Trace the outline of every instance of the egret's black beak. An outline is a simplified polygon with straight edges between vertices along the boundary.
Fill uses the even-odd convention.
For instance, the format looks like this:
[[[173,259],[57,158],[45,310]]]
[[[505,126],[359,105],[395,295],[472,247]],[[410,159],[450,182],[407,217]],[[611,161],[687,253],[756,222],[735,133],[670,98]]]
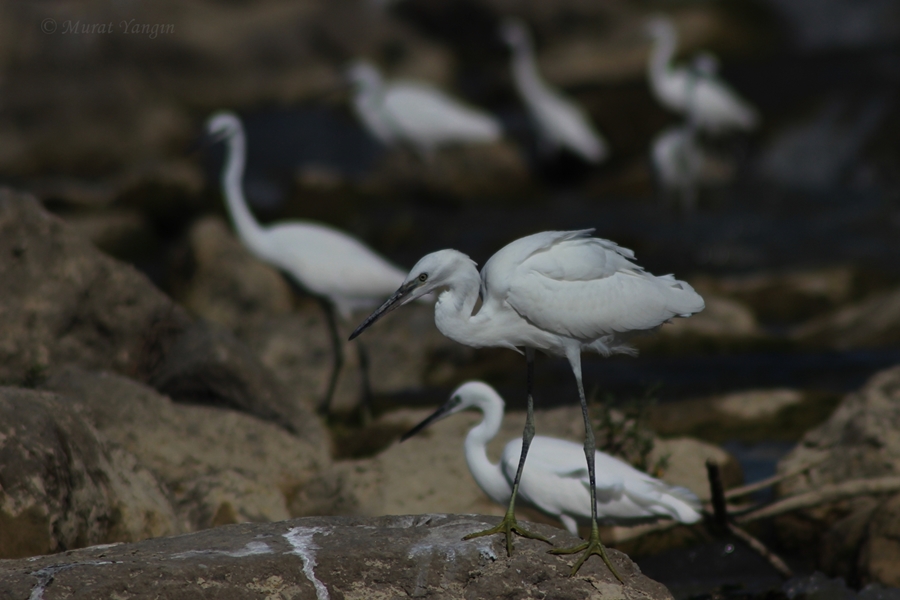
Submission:
[[[401,442],[405,441],[418,433],[430,425],[446,416],[459,404],[459,398],[454,397],[417,425],[401,436]]]
[[[384,315],[390,312],[403,304],[403,300],[407,298],[412,291],[417,288],[419,284],[418,280],[413,280],[404,284],[389,298],[357,327],[349,337],[351,341],[357,337],[364,331]]]

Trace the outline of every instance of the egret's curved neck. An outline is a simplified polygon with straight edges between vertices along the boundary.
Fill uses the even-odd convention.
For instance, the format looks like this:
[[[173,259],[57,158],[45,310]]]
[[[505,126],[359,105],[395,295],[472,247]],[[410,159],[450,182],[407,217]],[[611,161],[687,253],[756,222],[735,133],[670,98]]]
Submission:
[[[484,420],[469,431],[465,441],[465,457],[470,471],[481,489],[498,504],[505,504],[509,501],[512,491],[511,486],[505,477],[499,463],[491,463],[487,455],[486,444],[496,436],[502,423],[503,407],[499,400],[491,398],[488,404],[480,408],[484,411]]]
[[[439,296],[435,306],[435,324],[443,335],[465,345],[476,347],[491,346],[490,339],[485,338],[485,329],[473,316],[473,311],[478,300],[481,281],[480,275],[472,262],[466,262],[455,272],[452,280],[447,284],[447,288]]]
[[[370,132],[385,145],[389,145],[395,140],[395,134],[390,123],[390,117],[384,109],[384,86],[382,80],[366,80],[361,83],[354,95],[353,102],[359,117],[361,118]]]
[[[527,99],[546,93],[547,88],[538,71],[533,45],[530,39],[523,39],[514,45],[512,62],[515,81],[523,96]]]
[[[369,78],[359,82],[356,93],[354,96],[354,103],[361,108],[365,107],[370,110],[377,108],[382,104],[384,89],[383,82],[378,78]]]
[[[222,186],[230,216],[241,240],[255,252],[261,244],[264,236],[263,230],[252,214],[247,204],[243,193],[242,184],[246,155],[246,146],[245,135],[242,130],[237,130],[228,137],[226,160],[221,179]]]
[[[674,56],[677,43],[676,34],[674,30],[666,30],[656,37],[650,61],[650,76],[654,79],[664,77],[671,67],[671,62]]]

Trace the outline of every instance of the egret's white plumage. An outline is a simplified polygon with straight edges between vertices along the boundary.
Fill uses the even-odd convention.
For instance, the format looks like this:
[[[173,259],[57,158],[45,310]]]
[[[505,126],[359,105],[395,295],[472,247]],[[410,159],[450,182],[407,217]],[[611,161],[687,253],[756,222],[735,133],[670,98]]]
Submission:
[[[545,82],[538,71],[531,37],[523,22],[517,19],[508,19],[501,25],[501,35],[512,51],[512,74],[519,96],[526,107],[533,122],[542,147],[551,152],[566,149],[578,155],[587,162],[600,163],[609,156],[608,145],[593,125],[584,110]]]
[[[368,62],[358,61],[348,69],[347,75],[355,88],[353,103],[356,114],[371,134],[386,145],[405,143],[412,145],[421,155],[430,156],[438,147],[458,143],[487,143],[499,140],[502,136],[502,129],[498,120],[488,113],[466,105],[432,86],[423,82],[401,81],[385,83],[377,69]]]
[[[597,451],[595,455],[597,497],[596,506],[599,523],[610,525],[632,525],[663,519],[674,519],[687,525],[701,520],[699,499],[690,491],[661,481],[610,455]],[[559,519],[570,532],[577,535],[578,524],[589,524],[591,519],[589,479],[582,446],[570,441],[536,435],[531,442],[531,458],[523,469],[517,496],[528,505],[546,514]],[[519,437],[507,443],[497,464],[488,459],[486,445],[499,432],[504,412],[504,401],[494,389],[483,382],[473,381],[464,384],[454,391],[447,403],[405,435],[405,439],[437,421],[472,407],[483,412],[485,418],[470,430],[466,437],[464,448],[467,465],[477,484],[492,500],[504,506],[509,503],[523,442]]]
[[[647,30],[654,40],[654,44],[648,65],[648,76],[651,89],[659,102],[669,109],[682,114],[691,116],[699,129],[713,133],[720,133],[736,130],[750,131],[757,127],[760,119],[757,110],[700,63],[700,68],[676,67],[671,64],[677,45],[677,35],[674,25],[667,18],[657,17],[647,23]]]
[[[678,125],[665,129],[654,138],[651,145],[651,159],[660,185],[665,192],[679,196],[684,210],[692,210],[696,204],[699,183],[706,159],[706,153],[698,141],[695,128],[691,125]]]
[[[516,349],[530,347],[580,363],[579,355],[583,349],[604,355],[633,352],[626,340],[635,332],[652,330],[673,317],[689,315],[703,309],[703,302],[690,285],[669,275],[656,277],[632,262],[633,252],[610,241],[590,236],[592,230],[577,231],[549,231],[526,236],[507,245],[492,256],[479,274],[472,260],[456,250],[443,250],[424,256],[410,272],[403,286],[415,285],[402,300],[442,288],[435,306],[435,323],[444,335],[463,344],[475,347],[501,346]],[[478,312],[472,313],[480,292],[482,305]],[[418,276],[427,274],[427,280],[419,284]]]
[[[512,511],[525,457],[534,432],[531,381],[534,349],[567,357],[576,379],[585,425],[585,454],[592,496],[595,492],[594,441],[582,382],[581,353],[584,349],[605,355],[634,352],[626,340],[635,332],[653,330],[673,317],[690,315],[705,308],[703,300],[688,284],[669,275],[658,277],[647,272],[632,261],[634,253],[610,241],[592,237],[590,231],[549,231],[530,235],[508,244],[489,259],[480,274],[471,258],[456,250],[443,250],[426,255],[413,268],[399,289],[352,333],[351,340],[386,313],[428,292],[436,291],[435,324],[444,335],[467,346],[525,348],[528,367],[528,409],[522,454],[507,515],[498,527],[483,533],[506,532],[508,548],[511,552],[510,531],[519,531]],[[591,539],[582,547],[557,552],[586,551],[573,568],[576,572],[590,553],[599,553],[618,578],[600,542],[594,514]],[[479,299],[483,302],[477,312],[473,311]]]
[[[221,179],[223,192],[230,217],[241,241],[256,257],[283,272],[297,284],[326,302],[347,319],[355,309],[370,308],[392,293],[406,276],[401,270],[349,235],[329,226],[309,221],[292,221],[263,226],[255,219],[244,197],[242,183],[246,149],[245,135],[241,121],[234,113],[220,112],[210,116],[206,126],[207,133],[213,140],[224,140],[227,145],[227,156]],[[335,373],[325,400],[329,401],[342,357],[340,348],[336,347]],[[334,343],[338,343],[337,332],[333,330]],[[334,328],[334,321],[329,313],[329,324]]]

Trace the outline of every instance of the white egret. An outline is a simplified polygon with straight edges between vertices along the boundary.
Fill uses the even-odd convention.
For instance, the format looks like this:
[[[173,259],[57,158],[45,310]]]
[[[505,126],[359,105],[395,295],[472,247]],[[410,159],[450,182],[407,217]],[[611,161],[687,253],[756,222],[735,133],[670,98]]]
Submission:
[[[677,33],[671,21],[663,17],[655,17],[647,23],[647,30],[654,40],[654,44],[648,65],[648,76],[651,89],[658,101],[670,110],[691,116],[699,129],[715,134],[736,130],[751,131],[757,127],[760,119],[757,110],[723,82],[715,77],[715,65],[710,69],[700,64],[701,68],[675,67],[671,64],[677,45]]]
[[[651,159],[658,181],[664,193],[677,196],[684,211],[692,211],[697,204],[698,189],[703,180],[713,181],[717,178],[706,173],[707,167],[718,163],[704,148],[699,137],[698,126],[701,111],[696,102],[697,98],[692,95],[689,99],[686,122],[663,130],[651,141]],[[718,59],[710,53],[702,52],[696,55],[691,63],[691,70],[701,77],[714,77],[719,67]]]
[[[242,187],[246,148],[245,134],[240,119],[231,112],[219,112],[209,118],[206,125],[207,136],[214,141],[224,140],[227,145],[227,155],[221,178],[223,192],[230,217],[241,241],[256,257],[280,270],[294,283],[319,299],[327,316],[334,352],[334,366],[326,393],[319,406],[320,411],[327,414],[343,362],[343,353],[334,312],[348,320],[354,310],[372,307],[392,293],[405,278],[403,272],[356,239],[330,226],[310,221],[291,221],[262,226],[255,219],[245,199]],[[366,358],[361,354],[361,365],[365,368]]]
[[[658,134],[651,143],[651,160],[660,186],[668,194],[674,194],[679,198],[683,209],[689,211],[696,207],[699,180],[706,160],[706,155],[697,138],[696,129],[690,124],[669,127]]]
[[[442,146],[454,144],[471,144],[495,142],[502,137],[502,129],[499,121],[488,113],[468,106],[426,83],[409,81],[384,82],[380,73],[372,64],[365,61],[357,61],[347,70],[347,76],[355,89],[353,104],[356,114],[370,133],[384,144],[390,146],[402,143],[409,144],[424,158],[429,159],[436,149]]]
[[[501,36],[512,50],[512,72],[517,91],[535,126],[540,146],[545,152],[550,153],[565,149],[574,153],[587,162],[597,164],[606,159],[609,154],[608,145],[592,124],[586,112],[576,104],[548,85],[542,78],[538,71],[531,37],[524,23],[518,19],[509,18],[501,26]]]
[[[690,490],[665,483],[606,453],[595,451],[597,503],[596,510],[599,523],[607,525],[634,525],[668,518],[688,525],[702,519],[700,501]],[[532,458],[523,469],[517,496],[523,503],[560,520],[568,531],[578,536],[578,525],[591,523],[589,480],[582,445],[565,440],[535,435],[531,444]],[[495,437],[501,426],[505,404],[502,398],[491,386],[479,381],[471,381],[462,385],[452,393],[449,401],[403,436],[405,440],[437,421],[470,408],[481,410],[485,418],[467,433],[464,447],[467,465],[477,484],[496,504],[508,505],[512,492],[514,478],[522,447],[522,440],[517,438],[506,443],[499,463],[491,463],[487,455],[487,443]]]
[[[591,554],[599,554],[613,573],[621,579],[607,557],[599,536],[596,511],[595,444],[582,382],[581,353],[584,349],[606,356],[615,353],[636,354],[626,341],[635,332],[653,330],[675,316],[688,316],[705,308],[703,300],[688,284],[669,275],[656,277],[632,262],[634,253],[612,242],[591,236],[592,229],[577,231],[549,231],[530,235],[508,244],[489,259],[479,274],[474,262],[463,253],[450,249],[430,253],[418,261],[397,291],[352,333],[352,340],[386,313],[433,290],[439,293],[435,309],[435,324],[445,336],[471,347],[504,347],[519,351],[524,347],[527,367],[527,410],[521,455],[507,512],[499,526],[477,534],[506,533],[508,552],[511,552],[511,533],[542,539],[517,525],[513,510],[523,467],[534,433],[532,389],[534,350],[568,358],[577,384],[585,429],[584,451],[590,481],[592,524],[590,539],[576,548],[553,550],[560,555],[584,551],[572,569],[574,574]],[[474,311],[480,298],[481,307]]]

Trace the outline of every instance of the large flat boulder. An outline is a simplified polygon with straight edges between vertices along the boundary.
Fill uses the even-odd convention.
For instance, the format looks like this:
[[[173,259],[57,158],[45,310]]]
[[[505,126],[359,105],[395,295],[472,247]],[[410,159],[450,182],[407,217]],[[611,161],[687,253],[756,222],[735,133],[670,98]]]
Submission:
[[[623,554],[610,549],[609,556],[626,583],[618,582],[597,556],[587,561],[575,578],[569,575],[572,559],[547,554],[548,544],[534,540],[517,539],[512,557],[507,557],[502,535],[463,541],[462,536],[493,526],[499,519],[474,515],[434,514],[375,518],[308,518],[276,523],[234,525],[181,536],[151,540],[140,543],[95,547],[37,559],[0,562],[0,598],[61,598],[95,600],[129,597],[163,597],[173,600],[213,597],[221,600],[270,598],[327,599],[437,597],[444,599],[532,597],[607,600],[668,600],[673,597],[663,585],[649,579]],[[556,546],[573,545],[577,540],[568,533],[535,523],[534,529],[551,539]]]

